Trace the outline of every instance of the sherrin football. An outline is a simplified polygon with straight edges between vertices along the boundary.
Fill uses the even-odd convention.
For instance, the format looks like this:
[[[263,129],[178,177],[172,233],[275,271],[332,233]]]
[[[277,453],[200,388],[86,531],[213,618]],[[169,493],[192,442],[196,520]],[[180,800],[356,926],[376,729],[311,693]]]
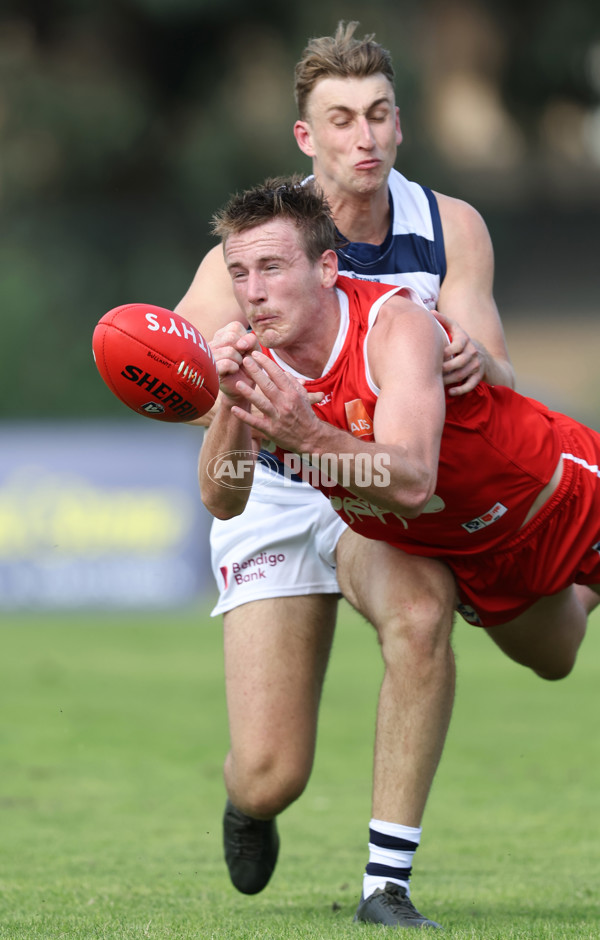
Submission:
[[[189,321],[167,309],[149,304],[132,303],[115,307],[101,318],[94,330],[92,344],[95,363],[102,378],[114,394],[127,406],[140,414],[160,421],[173,422],[191,421],[207,413],[215,402],[219,388],[219,379],[213,355],[206,340]]]

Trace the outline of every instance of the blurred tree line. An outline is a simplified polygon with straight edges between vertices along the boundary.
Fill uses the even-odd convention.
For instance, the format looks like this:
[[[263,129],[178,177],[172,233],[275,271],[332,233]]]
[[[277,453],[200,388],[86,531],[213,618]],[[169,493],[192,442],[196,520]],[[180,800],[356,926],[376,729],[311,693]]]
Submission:
[[[338,0],[283,3],[279,0],[52,0],[3,0],[0,9],[0,292],[4,330],[1,338],[4,418],[121,415],[123,407],[104,390],[91,361],[91,331],[102,313],[118,304],[137,300],[173,307],[185,291],[202,256],[212,244],[208,220],[231,192],[273,174],[306,170],[309,164],[294,143],[293,68],[309,37],[332,33],[339,19],[356,19],[393,53],[404,134],[398,165],[407,176],[474,203],[486,217],[496,245],[499,276],[505,261],[511,280],[496,289],[510,316],[511,290],[522,289],[535,259],[540,275],[551,274],[549,231],[556,235],[555,255],[572,255],[574,285],[586,292],[599,287],[594,242],[600,210],[600,5],[594,0],[371,0],[369,4]]]

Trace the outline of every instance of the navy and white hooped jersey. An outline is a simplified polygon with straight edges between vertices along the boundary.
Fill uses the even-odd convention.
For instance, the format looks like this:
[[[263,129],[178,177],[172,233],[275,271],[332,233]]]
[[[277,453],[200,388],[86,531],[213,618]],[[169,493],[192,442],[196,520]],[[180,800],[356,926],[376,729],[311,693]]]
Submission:
[[[392,218],[388,233],[382,245],[356,242],[350,242],[337,250],[340,274],[349,277],[413,287],[427,308],[432,309],[437,305],[441,284],[446,272],[446,261],[443,234],[437,199],[430,189],[408,180],[393,168],[387,180]]]

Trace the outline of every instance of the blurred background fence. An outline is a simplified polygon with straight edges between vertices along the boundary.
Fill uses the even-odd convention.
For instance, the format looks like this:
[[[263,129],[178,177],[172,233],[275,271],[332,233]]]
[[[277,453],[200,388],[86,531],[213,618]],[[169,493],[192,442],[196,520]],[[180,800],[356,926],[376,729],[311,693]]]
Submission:
[[[173,307],[183,295],[203,254],[212,244],[208,220],[231,192],[273,174],[307,170],[308,162],[294,142],[293,67],[309,37],[333,32],[339,18],[360,20],[362,32],[372,32],[393,52],[404,137],[397,166],[409,177],[475,204],[488,223],[496,249],[496,294],[521,388],[599,428],[600,381],[597,365],[600,276],[600,6],[593,0],[446,0],[307,0],[300,2],[220,0],[3,0],[0,9],[0,297],[2,312],[0,434],[0,586],[5,604],[108,604],[110,581],[121,571],[120,603],[139,603],[144,592],[166,605],[213,590],[206,578],[206,518],[198,504],[194,477],[199,437],[189,429],[171,429],[129,415],[102,385],[91,360],[91,334],[98,317],[117,304],[138,300]],[[122,526],[121,513],[143,525],[146,513],[169,559],[162,588],[160,566],[137,567],[132,554],[127,565],[109,521]],[[49,552],[42,567],[15,567],[25,548],[35,546],[34,530]],[[68,496],[80,518],[77,538],[53,505]],[[103,562],[90,550],[103,529]],[[95,556],[96,576],[83,563]]]

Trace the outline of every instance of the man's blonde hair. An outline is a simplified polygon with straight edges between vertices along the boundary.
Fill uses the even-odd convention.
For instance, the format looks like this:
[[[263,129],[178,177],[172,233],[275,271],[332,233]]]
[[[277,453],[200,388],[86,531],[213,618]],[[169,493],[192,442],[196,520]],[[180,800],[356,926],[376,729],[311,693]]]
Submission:
[[[319,37],[310,40],[295,68],[295,81],[294,92],[299,116],[302,121],[306,119],[308,96],[318,81],[325,77],[352,78],[361,78],[382,73],[394,85],[394,71],[390,53],[374,40],[374,34],[367,35],[362,39],[354,39],[354,33],[359,24],[356,20],[347,23],[340,20],[334,36]]]

